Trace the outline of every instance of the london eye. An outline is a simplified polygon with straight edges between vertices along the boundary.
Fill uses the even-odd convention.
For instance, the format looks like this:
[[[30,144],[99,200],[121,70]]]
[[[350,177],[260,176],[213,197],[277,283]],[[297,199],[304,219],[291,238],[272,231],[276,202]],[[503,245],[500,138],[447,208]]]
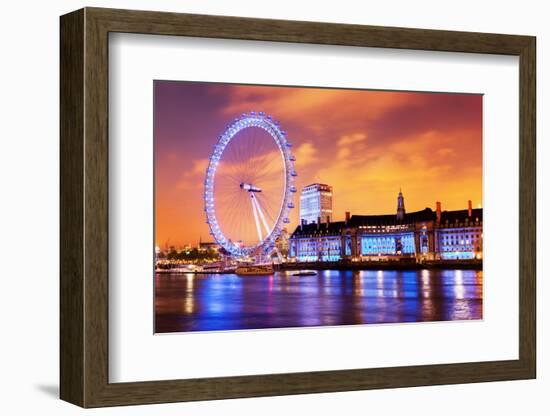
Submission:
[[[209,161],[204,184],[205,213],[211,234],[215,240],[229,255],[237,257],[268,255],[272,250],[285,225],[289,223],[289,211],[294,208],[293,195],[296,191],[294,179],[297,175],[294,169],[295,158],[291,151],[291,144],[277,122],[263,113],[249,112],[234,120],[218,138]]]

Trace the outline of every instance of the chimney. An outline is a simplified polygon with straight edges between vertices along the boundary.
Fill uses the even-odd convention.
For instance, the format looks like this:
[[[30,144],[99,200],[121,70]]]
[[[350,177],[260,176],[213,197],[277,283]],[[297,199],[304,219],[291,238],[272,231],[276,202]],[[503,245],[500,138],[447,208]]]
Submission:
[[[472,217],[472,201],[470,200],[468,200],[468,216],[471,217]]]
[[[321,221],[321,217],[319,217],[321,216],[317,217],[317,229],[321,228],[320,227]]]
[[[326,218],[326,223],[329,224],[330,224],[330,215],[327,215]]]
[[[350,219],[351,214],[349,213],[351,212],[347,211],[345,213],[345,224],[347,225]]]
[[[438,201],[436,203],[436,213],[437,221],[440,222],[441,220],[441,203],[442,202]]]

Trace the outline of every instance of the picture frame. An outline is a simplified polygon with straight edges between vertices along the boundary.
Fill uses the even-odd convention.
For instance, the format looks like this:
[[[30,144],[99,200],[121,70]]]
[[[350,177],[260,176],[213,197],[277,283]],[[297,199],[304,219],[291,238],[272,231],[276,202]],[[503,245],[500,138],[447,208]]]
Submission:
[[[60,18],[60,190],[60,399],[84,407],[95,407],[329,392],[526,379],[536,378],[536,88],[536,38],[529,36],[508,35],[262,19],[93,8],[83,8]],[[519,57],[519,236],[519,359],[513,360],[322,371],[294,373],[115,383],[109,382],[109,269],[108,154],[109,34],[113,32],[347,46],[508,55]]]

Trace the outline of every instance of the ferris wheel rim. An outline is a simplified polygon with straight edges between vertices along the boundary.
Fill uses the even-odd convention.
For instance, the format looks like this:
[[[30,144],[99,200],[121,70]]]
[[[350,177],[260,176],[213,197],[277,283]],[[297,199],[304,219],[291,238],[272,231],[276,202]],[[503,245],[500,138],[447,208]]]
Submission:
[[[205,176],[204,189],[205,211],[211,234],[218,244],[231,254],[238,256],[247,256],[258,250],[266,252],[271,250],[282,231],[283,224],[289,221],[288,215],[293,206],[292,199],[296,189],[294,185],[294,178],[296,174],[294,167],[295,158],[290,151],[291,143],[286,139],[286,134],[272,118],[261,112],[252,112],[245,114],[231,122],[219,137],[209,161]],[[278,215],[270,232],[256,244],[240,247],[225,236],[222,231],[216,215],[215,199],[214,195],[215,175],[223,154],[229,144],[240,131],[251,127],[259,127],[266,131],[276,144],[282,158],[284,169],[284,190]]]

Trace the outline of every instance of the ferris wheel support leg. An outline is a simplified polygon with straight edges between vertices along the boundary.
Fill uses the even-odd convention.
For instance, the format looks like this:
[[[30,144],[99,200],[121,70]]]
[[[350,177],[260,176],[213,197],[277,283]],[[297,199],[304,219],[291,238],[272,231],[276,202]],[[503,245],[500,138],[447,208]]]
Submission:
[[[258,234],[259,239],[260,243],[263,240],[260,223],[258,217],[257,208],[255,202],[254,194],[251,193],[251,201],[252,209],[256,227]]]
[[[269,236],[270,232],[268,225],[262,210],[261,209],[258,199],[252,193],[251,197],[252,196],[253,201],[256,205],[256,209],[259,215],[265,229],[266,233],[266,237]]]

